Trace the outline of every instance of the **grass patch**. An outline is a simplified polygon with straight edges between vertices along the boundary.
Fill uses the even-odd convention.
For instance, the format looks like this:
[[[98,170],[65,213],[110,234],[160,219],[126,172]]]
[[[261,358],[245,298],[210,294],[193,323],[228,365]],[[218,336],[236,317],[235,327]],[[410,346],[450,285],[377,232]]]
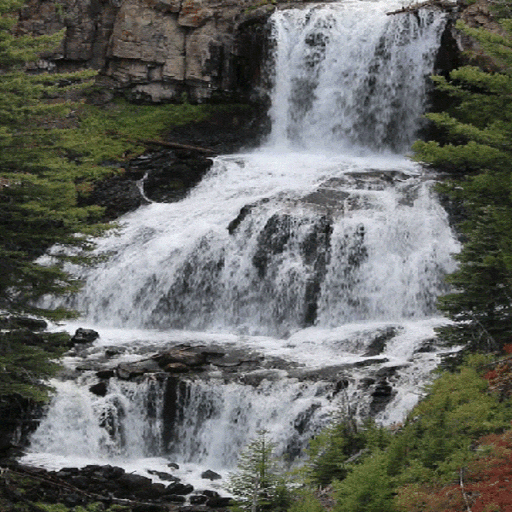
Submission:
[[[60,139],[59,145],[64,155],[79,164],[99,165],[114,161],[122,161],[136,156],[145,150],[144,140],[161,140],[163,133],[170,128],[204,120],[220,109],[226,109],[230,106],[195,105],[187,104],[145,105],[134,105],[123,100],[119,100],[105,108],[83,104],[78,107],[75,113],[77,120],[76,126],[59,130]]]

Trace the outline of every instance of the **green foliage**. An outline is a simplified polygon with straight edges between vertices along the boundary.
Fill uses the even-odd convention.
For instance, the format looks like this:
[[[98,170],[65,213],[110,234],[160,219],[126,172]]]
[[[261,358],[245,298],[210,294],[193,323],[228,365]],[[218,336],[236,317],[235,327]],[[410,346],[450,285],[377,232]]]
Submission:
[[[310,445],[308,451],[309,460],[307,464],[307,469],[308,475],[314,485],[323,486],[328,485],[334,479],[344,479],[348,471],[345,462],[364,447],[364,439],[362,434],[358,432],[355,424],[349,420],[335,422],[310,441]]]
[[[64,150],[71,154],[83,164],[88,162],[98,164],[106,161],[119,160],[128,156],[133,157],[145,150],[144,141],[159,139],[163,132],[171,127],[204,120],[216,110],[227,107],[207,105],[176,104],[154,105],[134,105],[122,100],[118,100],[106,108],[102,108],[92,105],[79,105],[75,113],[79,121],[78,130],[71,128],[60,132],[62,139],[61,144]]]
[[[290,496],[285,480],[279,468],[278,462],[273,453],[275,445],[268,439],[266,430],[258,431],[258,436],[244,449],[240,455],[236,473],[230,473],[226,489],[234,495],[236,499],[234,509],[255,512],[269,510],[277,512],[286,510],[290,502]]]
[[[0,396],[14,395],[37,402],[43,402],[47,399],[49,387],[43,381],[52,377],[60,367],[55,361],[66,349],[70,336],[66,333],[46,333],[36,334],[26,330],[0,332]]]
[[[474,362],[470,361],[455,373],[445,373],[433,383],[426,398],[411,413],[409,421],[401,435],[396,437],[391,444],[388,453],[391,462],[390,469],[393,474],[400,475],[399,480],[405,483],[428,480],[433,481],[441,481],[453,478],[453,474],[472,455],[469,449],[473,440],[485,434],[499,431],[508,425],[512,416],[511,404],[507,401],[500,403],[497,396],[487,393],[488,383],[473,366]]]
[[[323,512],[324,509],[319,501],[312,492],[305,490],[300,490],[293,493],[293,501],[287,512]]]
[[[490,356],[472,355],[455,373],[444,372],[429,388],[427,397],[418,404],[395,435],[374,425],[364,431],[366,452],[349,463],[342,456],[344,473],[338,472],[339,481],[333,483],[336,501],[335,512],[393,512],[397,506],[395,498],[398,491],[406,486],[412,489],[427,485],[447,485],[457,479],[461,469],[470,465],[479,454],[473,450],[474,442],[482,436],[501,432],[509,428],[512,417],[512,401],[502,394],[489,392],[489,382],[480,375],[487,370]],[[324,436],[343,437],[343,428],[337,429],[331,426]],[[324,446],[345,446],[336,439],[322,442]]]
[[[340,421],[335,421],[317,436],[311,440],[308,452],[309,459],[306,465],[306,473],[313,486],[325,486],[329,484],[335,479],[341,480],[346,477],[351,467],[347,462],[363,450],[384,448],[389,441],[389,437],[384,429],[378,427],[371,421],[359,427],[355,422],[348,419],[344,419]]]
[[[66,116],[71,110],[71,105],[63,101],[52,102],[47,99],[68,94],[86,85],[92,73],[59,75],[39,74],[30,75],[23,66],[44,51],[51,50],[60,40],[62,34],[38,37],[17,37],[10,31],[17,19],[12,11],[20,7],[22,3],[9,0],[0,0],[0,62],[4,70],[0,76],[0,215],[2,219],[0,227],[0,307],[11,311],[42,312],[33,307],[34,301],[44,293],[68,293],[76,290],[76,284],[62,271],[63,253],[44,267],[33,262],[54,243],[67,244],[85,249],[91,246],[86,236],[95,231],[85,227],[98,219],[100,211],[96,207],[81,208],[77,206],[77,187],[79,183],[101,174],[89,167],[80,167],[68,160],[59,147],[60,131],[56,128],[71,121]],[[81,232],[82,236],[74,235]]]
[[[512,239],[510,235],[512,224],[512,20],[506,19],[501,22],[506,32],[505,36],[467,27],[459,22],[457,27],[476,39],[499,72],[487,72],[472,66],[466,66],[450,72],[450,78],[434,77],[437,88],[450,96],[454,102],[447,112],[428,114],[429,119],[441,129],[444,135],[442,141],[417,142],[414,146],[417,159],[452,175],[439,189],[459,202],[467,218],[459,228],[464,237],[464,248],[456,257],[460,268],[448,278],[455,290],[439,300],[439,306],[456,324],[440,329],[441,338],[452,344],[471,344],[474,350],[497,350],[506,342],[512,331]]]
[[[335,494],[337,502],[334,512],[391,512],[394,510],[393,503],[393,484],[388,472],[388,464],[386,454],[378,449],[370,457],[366,459],[364,464],[355,466],[353,469],[343,481],[335,484]]]

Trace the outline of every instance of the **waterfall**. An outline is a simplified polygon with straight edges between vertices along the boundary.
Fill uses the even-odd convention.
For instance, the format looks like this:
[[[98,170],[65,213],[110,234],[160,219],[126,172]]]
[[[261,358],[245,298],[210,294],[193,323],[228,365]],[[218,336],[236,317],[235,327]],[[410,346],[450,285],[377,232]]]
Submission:
[[[341,410],[362,417],[372,415],[384,424],[399,421],[415,403],[439,358],[433,329],[444,321],[435,310],[436,297],[446,291],[444,276],[455,269],[451,255],[459,248],[432,186],[435,179],[403,156],[417,135],[427,102],[427,78],[432,72],[445,21],[444,13],[426,8],[388,16],[403,4],[376,0],[341,2],[275,11],[270,20],[273,52],[272,129],[266,143],[254,153],[217,156],[207,177],[179,203],[147,205],[121,219],[119,231],[98,240],[97,254],[109,256],[92,267],[71,269],[86,281],[83,290],[66,304],[78,309],[102,336],[83,358],[104,360],[105,348],[114,345],[127,357],[183,344],[221,347],[253,353],[268,365],[228,375],[214,369],[196,377],[179,377],[180,385],[145,378],[137,384],[110,379],[104,398],[88,391],[95,373],[84,372],[81,380],[56,383],[57,394],[33,440],[27,461],[46,464],[53,457],[132,461],[162,457],[221,470],[232,467],[241,448],[264,426],[270,432],[281,452],[300,457],[309,438]]]
[[[425,106],[427,78],[432,72],[438,46],[445,23],[443,14],[422,8],[416,13],[386,16],[386,12],[398,7],[388,2],[364,2],[350,1],[318,6],[301,10],[284,10],[275,14],[272,23],[276,45],[275,60],[275,85],[271,112],[273,124],[271,143],[284,147],[303,147],[316,150],[341,148],[346,151],[407,150],[416,135]]]

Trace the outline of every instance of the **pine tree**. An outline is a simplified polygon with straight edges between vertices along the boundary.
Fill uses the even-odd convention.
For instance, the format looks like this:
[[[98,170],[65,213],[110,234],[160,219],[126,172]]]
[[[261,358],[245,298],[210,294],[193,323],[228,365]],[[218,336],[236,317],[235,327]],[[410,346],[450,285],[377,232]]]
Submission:
[[[28,73],[25,65],[37,58],[40,53],[54,48],[62,37],[62,33],[49,36],[32,37],[28,35],[18,37],[13,33],[17,18],[16,11],[21,5],[20,0],[0,0],[0,263],[0,308],[9,311],[22,311],[57,316],[62,315],[63,311],[55,312],[43,311],[34,306],[36,299],[47,293],[65,293],[75,291],[78,285],[62,270],[65,251],[56,254],[50,264],[42,265],[34,261],[54,244],[89,247],[90,243],[86,235],[94,231],[88,226],[98,218],[99,208],[81,208],[77,206],[77,191],[95,174],[100,175],[102,171],[79,165],[71,160],[59,144],[61,134],[57,127],[73,122],[65,116],[71,111],[71,103],[64,101],[64,95],[77,88],[90,77],[90,73],[60,75]],[[60,97],[61,101],[51,102],[54,97]]]
[[[259,512],[267,510],[277,512],[286,510],[290,501],[285,481],[279,470],[276,458],[273,454],[275,446],[267,437],[267,431],[261,429],[256,437],[240,454],[236,472],[230,474],[227,489],[235,496],[237,508],[244,511]]]
[[[89,80],[92,73],[54,74],[28,72],[27,63],[36,60],[40,53],[54,48],[62,38],[62,33],[42,37],[20,36],[15,35],[16,12],[21,6],[21,0],[0,0],[0,312],[40,314],[49,318],[59,318],[69,314],[65,311],[48,311],[37,307],[37,299],[48,293],[70,293],[78,289],[78,284],[63,269],[64,262],[72,256],[65,250],[55,251],[45,264],[36,261],[50,247],[56,244],[87,249],[92,246],[88,236],[101,229],[93,225],[100,211],[97,207],[82,208],[77,206],[78,188],[86,186],[88,181],[110,170],[80,164],[71,160],[65,150],[62,126],[72,125],[73,120],[67,117],[73,106],[65,98]],[[15,329],[0,332],[0,407],[9,409],[13,400],[24,404],[43,401],[48,387],[42,382],[55,372],[57,365],[53,362],[66,348],[67,335],[29,332]]]
[[[453,344],[472,344],[475,349],[494,350],[506,343],[512,332],[512,63],[512,19],[501,20],[504,31],[503,35],[492,34],[481,29],[472,29],[460,23],[457,27],[479,41],[482,49],[499,71],[486,71],[473,66],[465,66],[451,72],[449,78],[433,77],[437,87],[452,98],[454,104],[445,112],[428,114],[429,119],[440,128],[444,135],[443,141],[417,142],[414,147],[417,159],[452,175],[439,189],[458,200],[467,219],[458,227],[464,239],[463,250],[456,256],[460,268],[448,278],[454,286],[454,292],[440,299],[439,306],[456,324],[440,329],[441,337]]]

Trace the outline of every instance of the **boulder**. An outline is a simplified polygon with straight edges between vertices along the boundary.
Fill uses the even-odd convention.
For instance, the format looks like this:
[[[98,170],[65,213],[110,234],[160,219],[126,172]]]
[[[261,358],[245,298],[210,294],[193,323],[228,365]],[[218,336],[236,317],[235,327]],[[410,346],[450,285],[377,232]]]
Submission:
[[[148,473],[155,476],[164,481],[177,482],[181,481],[180,480],[179,478],[171,474],[154,470],[148,470]]]
[[[231,498],[227,497],[213,497],[215,498],[210,498],[206,503],[207,506],[213,508],[221,508],[230,506],[231,502]]]
[[[204,495],[192,495],[189,500],[192,505],[200,505],[206,503],[206,502],[208,499],[208,497]]]
[[[160,353],[152,357],[154,361],[156,361],[161,368],[167,368],[171,365],[177,363],[192,368],[201,366],[207,363],[207,356],[201,352],[196,351],[192,349],[173,349],[166,352]]]
[[[145,489],[150,489],[153,485],[151,479],[140,475],[133,474],[129,474],[125,473],[118,478],[117,482],[120,486],[130,490],[131,491]]]
[[[201,478],[211,480],[217,480],[222,479],[222,476],[215,472],[210,470],[206,470],[201,474]]]
[[[98,396],[102,397],[106,396],[108,387],[106,383],[102,381],[89,387],[89,391],[94,394]]]
[[[120,363],[115,370],[117,377],[123,380],[129,380],[136,377],[143,375],[147,373],[156,373],[161,371],[161,370],[158,364],[151,360],[145,360],[141,361],[128,363]]]
[[[89,343],[94,341],[99,338],[99,333],[91,329],[78,328],[75,333],[71,340],[72,343]]]
[[[109,379],[115,376],[115,371],[112,369],[108,369],[106,370],[100,370],[96,372],[96,376],[100,379]]]
[[[193,492],[194,491],[194,487],[190,484],[185,484],[177,482],[169,485],[166,489],[166,495],[178,495],[182,496],[187,495]]]

